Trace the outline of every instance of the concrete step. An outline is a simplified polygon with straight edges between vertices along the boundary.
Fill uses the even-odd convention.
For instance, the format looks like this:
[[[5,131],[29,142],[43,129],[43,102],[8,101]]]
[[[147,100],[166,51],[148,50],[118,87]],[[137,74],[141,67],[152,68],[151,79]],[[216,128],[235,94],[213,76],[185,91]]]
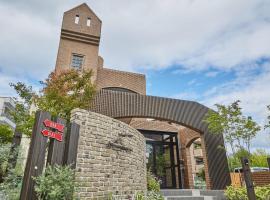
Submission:
[[[212,197],[208,196],[209,197],[197,196],[171,196],[169,197],[165,197],[165,200],[217,200],[216,197]]]
[[[188,190],[172,189],[168,189],[164,190],[161,190],[162,194],[165,196],[192,196],[192,190]]]
[[[161,190],[162,193],[167,200],[189,199],[200,200],[226,200],[224,193],[224,191],[220,190],[207,190],[189,189],[165,189]]]

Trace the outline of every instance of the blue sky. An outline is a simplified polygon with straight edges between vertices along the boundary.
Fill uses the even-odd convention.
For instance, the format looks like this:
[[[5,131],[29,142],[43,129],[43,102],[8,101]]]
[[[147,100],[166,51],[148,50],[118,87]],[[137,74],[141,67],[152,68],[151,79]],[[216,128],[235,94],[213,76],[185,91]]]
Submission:
[[[176,98],[180,98],[188,100],[203,100],[203,98],[200,94],[206,93],[208,89],[226,82],[233,80],[235,76],[233,72],[220,72],[216,70],[210,70],[207,72],[187,72],[178,69],[180,68],[172,65],[171,67],[157,71],[148,70],[146,73],[147,82],[149,83],[147,86],[147,91],[150,95]]]
[[[266,105],[270,105],[270,0],[221,0],[217,1],[209,0],[139,0],[135,1],[117,0],[89,0],[85,2],[97,13],[102,20],[102,34],[100,48],[100,54],[104,59],[105,67],[121,70],[137,72],[146,74],[147,84],[147,94],[152,95],[197,101],[212,108],[215,103],[228,104],[238,99],[242,101],[243,112],[247,115],[251,115],[263,126],[267,117]],[[0,92],[1,96],[14,95],[7,83],[21,81],[34,85],[38,90],[38,81],[43,79],[54,69],[59,40],[60,30],[63,12],[81,3],[79,0],[48,0],[44,1],[28,0],[0,0]],[[253,148],[261,147],[270,149],[270,136],[265,132],[261,132],[253,142]]]

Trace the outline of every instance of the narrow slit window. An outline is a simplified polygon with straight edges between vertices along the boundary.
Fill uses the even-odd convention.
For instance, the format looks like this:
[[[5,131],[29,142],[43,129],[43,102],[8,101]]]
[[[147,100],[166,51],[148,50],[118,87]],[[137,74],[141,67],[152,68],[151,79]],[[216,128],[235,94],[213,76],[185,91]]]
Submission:
[[[89,17],[87,20],[87,26],[90,27],[91,23],[91,19]]]
[[[78,24],[79,22],[79,15],[76,15],[75,18],[75,24]]]

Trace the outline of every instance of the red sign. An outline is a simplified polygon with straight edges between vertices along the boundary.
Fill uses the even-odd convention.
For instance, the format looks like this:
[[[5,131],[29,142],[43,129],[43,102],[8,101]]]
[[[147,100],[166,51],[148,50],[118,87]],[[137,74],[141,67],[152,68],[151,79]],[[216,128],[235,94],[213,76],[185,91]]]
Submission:
[[[46,127],[48,127],[58,130],[60,132],[64,132],[64,125],[62,124],[57,123],[49,120],[47,119],[43,122]]]
[[[62,133],[58,132],[54,132],[49,130],[42,130],[41,132],[43,135],[44,136],[48,137],[53,138],[61,142],[63,141],[63,137]]]

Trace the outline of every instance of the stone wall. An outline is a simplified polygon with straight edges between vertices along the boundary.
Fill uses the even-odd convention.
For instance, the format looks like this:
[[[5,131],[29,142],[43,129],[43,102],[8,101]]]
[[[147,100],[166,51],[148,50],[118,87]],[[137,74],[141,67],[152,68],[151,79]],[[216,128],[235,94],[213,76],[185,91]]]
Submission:
[[[71,120],[74,121],[80,125],[80,131],[75,175],[76,185],[76,195],[80,199],[104,199],[111,194],[122,196],[126,198],[130,195],[134,194],[138,191],[146,191],[146,169],[145,146],[145,140],[143,135],[135,129],[120,121],[100,114],[79,109],[73,110]]]

